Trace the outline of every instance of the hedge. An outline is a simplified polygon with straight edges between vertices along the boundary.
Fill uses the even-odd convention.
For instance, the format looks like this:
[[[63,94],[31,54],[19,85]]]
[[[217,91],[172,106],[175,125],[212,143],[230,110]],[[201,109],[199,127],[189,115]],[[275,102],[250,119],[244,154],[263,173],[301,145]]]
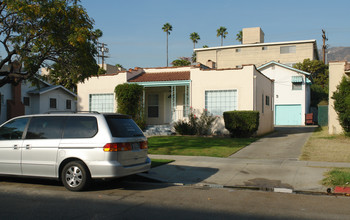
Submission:
[[[231,137],[249,137],[255,134],[258,129],[259,125],[259,112],[257,111],[227,111],[229,112],[224,112],[223,116],[224,116],[225,127],[230,133]]]

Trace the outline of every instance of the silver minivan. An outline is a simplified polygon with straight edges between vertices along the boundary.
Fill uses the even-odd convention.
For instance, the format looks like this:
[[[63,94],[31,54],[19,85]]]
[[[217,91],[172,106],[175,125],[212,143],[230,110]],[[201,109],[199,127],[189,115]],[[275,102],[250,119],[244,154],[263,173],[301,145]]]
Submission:
[[[61,180],[64,185],[68,190],[75,191],[79,191],[87,188],[92,179],[121,177],[142,172],[146,172],[150,169],[151,161],[147,154],[148,147],[147,140],[143,133],[130,116],[118,114],[82,113],[55,113],[51,114],[29,115],[14,118],[6,122],[0,126],[0,175],[11,175],[56,178]]]

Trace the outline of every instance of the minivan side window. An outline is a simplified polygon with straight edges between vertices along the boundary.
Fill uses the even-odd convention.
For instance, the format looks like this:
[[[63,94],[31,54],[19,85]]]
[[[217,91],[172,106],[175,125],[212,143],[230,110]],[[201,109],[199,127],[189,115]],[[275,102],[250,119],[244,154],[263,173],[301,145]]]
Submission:
[[[74,117],[67,117],[65,125],[64,130],[63,138],[90,138],[94,136],[95,136],[98,131],[97,120],[95,117],[83,116],[78,116]]]
[[[9,140],[22,139],[23,132],[26,126],[29,119],[30,118],[18,118],[7,123],[1,127],[0,128],[0,140]]]
[[[43,117],[33,117],[30,122],[27,133],[26,138],[27,139],[60,139],[62,136],[62,129],[64,121],[64,117],[56,116],[47,116]]]

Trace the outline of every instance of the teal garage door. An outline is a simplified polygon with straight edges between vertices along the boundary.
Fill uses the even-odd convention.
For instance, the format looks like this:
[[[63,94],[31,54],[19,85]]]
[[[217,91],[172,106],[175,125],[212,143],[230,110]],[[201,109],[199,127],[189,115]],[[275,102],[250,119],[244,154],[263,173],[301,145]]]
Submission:
[[[301,112],[302,109],[300,104],[298,105],[276,105],[275,108],[275,125],[302,125],[302,117]]]

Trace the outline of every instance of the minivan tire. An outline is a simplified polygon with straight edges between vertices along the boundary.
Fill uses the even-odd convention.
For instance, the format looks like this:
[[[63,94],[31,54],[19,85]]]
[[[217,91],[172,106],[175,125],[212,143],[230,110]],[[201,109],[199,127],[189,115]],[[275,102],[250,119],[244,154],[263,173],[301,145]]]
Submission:
[[[63,184],[68,190],[73,191],[81,191],[87,188],[90,183],[90,179],[91,179],[88,169],[85,164],[80,161],[74,161],[67,163],[64,167],[61,174],[61,180]]]

